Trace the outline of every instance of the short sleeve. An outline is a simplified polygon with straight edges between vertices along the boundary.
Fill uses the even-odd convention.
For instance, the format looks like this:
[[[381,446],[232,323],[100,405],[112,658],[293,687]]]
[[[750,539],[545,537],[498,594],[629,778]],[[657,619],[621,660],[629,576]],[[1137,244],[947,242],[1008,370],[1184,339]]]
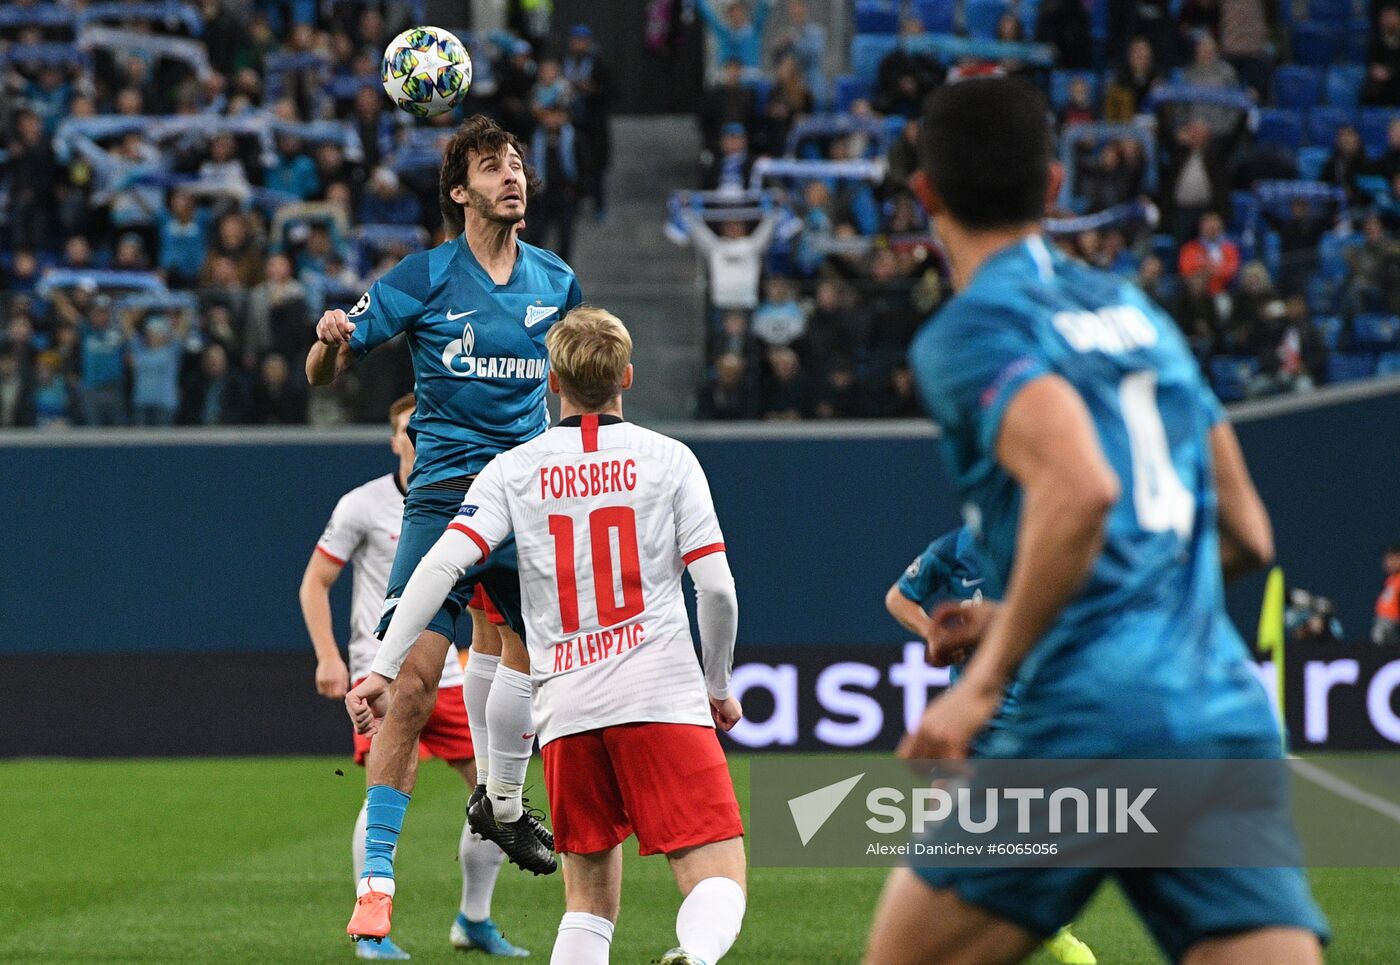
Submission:
[[[582,303],[583,297],[580,286],[576,277],[571,277],[570,284],[566,298],[563,314],[567,313]]]
[[[1211,428],[1225,420],[1226,415],[1222,404],[1208,383],[1202,378],[1199,384],[1198,395],[1198,402],[1205,415],[1207,427]]]
[[[350,561],[364,541],[368,528],[368,519],[354,492],[348,493],[339,500],[323,533],[316,544],[316,550],[339,565],[344,566]]]
[[[1052,371],[1046,350],[1035,336],[1031,317],[1002,305],[955,301],[923,330],[910,348],[910,363],[922,403],[931,417],[961,445],[974,444],[978,452],[993,455],[1000,426],[1011,401],[1026,384]]]
[[[678,471],[679,484],[674,496],[674,517],[677,546],[685,566],[711,553],[725,552],[724,540],[715,511],[708,481],[697,459],[688,448],[683,448],[683,456]]]
[[[513,531],[506,491],[504,467],[501,458],[497,456],[481,471],[473,482],[449,528],[458,530],[473,538],[481,549],[483,558]]]
[[[375,348],[410,328],[423,311],[423,306],[419,301],[391,284],[387,276],[375,282],[346,314],[356,327],[350,338],[350,344],[357,357],[362,357]]]
[[[930,544],[906,569],[897,583],[898,591],[911,601],[924,607],[938,593],[947,591],[951,577],[951,567],[943,546],[948,541],[945,536]]]

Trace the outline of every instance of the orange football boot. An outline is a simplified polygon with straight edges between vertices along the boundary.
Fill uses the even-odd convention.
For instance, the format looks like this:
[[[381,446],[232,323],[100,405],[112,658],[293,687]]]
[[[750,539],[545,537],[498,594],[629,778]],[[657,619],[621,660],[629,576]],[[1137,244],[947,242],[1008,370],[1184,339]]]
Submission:
[[[392,896],[386,893],[370,890],[357,899],[355,910],[347,927],[347,932],[354,941],[367,940],[380,941],[389,934],[392,910]]]

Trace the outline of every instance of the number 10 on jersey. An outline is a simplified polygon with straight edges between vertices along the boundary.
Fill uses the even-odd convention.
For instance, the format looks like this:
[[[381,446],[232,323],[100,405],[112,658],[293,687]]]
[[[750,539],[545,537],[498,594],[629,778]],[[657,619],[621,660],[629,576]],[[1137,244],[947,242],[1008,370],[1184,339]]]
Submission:
[[[606,629],[642,614],[644,606],[635,510],[630,507],[612,506],[595,509],[586,516],[586,559],[582,561],[585,580],[590,572],[598,626]],[[562,633],[576,634],[580,628],[580,596],[578,584],[578,560],[575,519],[569,515],[555,514],[548,517],[549,531],[554,540],[556,575]]]

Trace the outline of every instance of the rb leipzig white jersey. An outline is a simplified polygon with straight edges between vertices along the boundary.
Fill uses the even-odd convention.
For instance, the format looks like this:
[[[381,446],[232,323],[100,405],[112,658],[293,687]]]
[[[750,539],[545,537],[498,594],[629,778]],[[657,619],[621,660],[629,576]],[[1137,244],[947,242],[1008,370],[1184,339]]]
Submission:
[[[541,743],[574,733],[633,722],[670,722],[712,726],[703,674],[694,649],[680,578],[687,563],[725,548],[706,478],[692,451],[675,440],[612,417],[591,415],[568,419],[533,440],[495,457],[474,481],[452,526],[474,538],[485,553],[513,531],[517,542],[523,609],[534,684],[533,714]]]
[[[348,665],[352,683],[368,675],[380,643],[374,632],[379,622],[402,524],[404,497],[392,472],[349,491],[339,501],[324,532],[317,543],[317,551],[338,564],[353,566],[352,598]],[[450,646],[439,687],[460,687],[463,678],[455,647]]]

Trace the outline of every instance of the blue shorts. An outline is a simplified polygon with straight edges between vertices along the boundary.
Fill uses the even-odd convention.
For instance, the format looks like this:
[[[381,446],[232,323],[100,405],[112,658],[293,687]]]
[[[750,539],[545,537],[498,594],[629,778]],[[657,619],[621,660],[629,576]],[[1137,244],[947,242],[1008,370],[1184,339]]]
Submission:
[[[1312,898],[1305,873],[1299,868],[1261,867],[1235,868],[955,868],[927,866],[912,868],[931,888],[952,890],[960,898],[1041,937],[1047,937],[1075,918],[1107,877],[1116,879],[1150,933],[1170,960],[1179,961],[1192,946],[1205,939],[1270,926],[1295,927],[1314,932],[1324,943],[1330,938],[1326,920]],[[1195,756],[1210,758],[1270,758],[1278,756],[1278,744],[1256,745],[1252,742],[1223,751],[1217,746]]]
[[[515,541],[511,536],[493,549],[488,559],[465,572],[427,628],[463,645],[469,644],[471,635],[470,621],[463,627],[464,637],[458,640],[458,620],[480,584],[509,627],[524,639],[525,631],[523,623]],[[385,608],[375,634],[382,638],[392,617],[393,607],[387,604],[400,598],[416,566],[448,528],[463,501],[463,493],[444,490],[426,490],[412,489],[405,498],[404,513],[397,550],[389,578]]]

